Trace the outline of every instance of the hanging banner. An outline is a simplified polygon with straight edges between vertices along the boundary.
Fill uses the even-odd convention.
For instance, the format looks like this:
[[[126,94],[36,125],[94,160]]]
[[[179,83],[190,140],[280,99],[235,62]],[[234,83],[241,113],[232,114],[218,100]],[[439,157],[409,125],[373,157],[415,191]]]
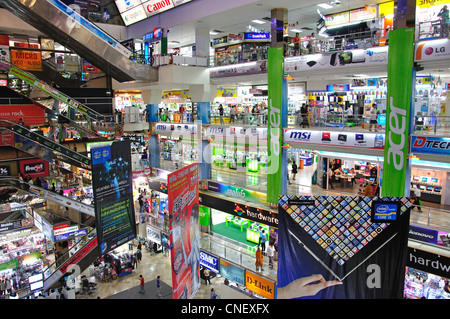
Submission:
[[[267,184],[267,201],[270,203],[276,203],[281,192],[281,158],[282,136],[282,119],[283,75],[283,47],[277,47],[268,49],[268,161]]]
[[[411,201],[404,197],[382,197],[377,200],[385,202],[387,210],[393,202],[397,203],[396,219],[386,219],[382,222],[372,222],[374,216],[380,217],[382,207],[373,205],[372,197],[348,196],[286,196],[280,196],[279,203],[278,261],[277,294],[280,299],[306,298],[329,299],[393,299],[402,298],[404,277],[406,263]]]
[[[389,38],[388,81],[387,99],[385,144],[384,155],[382,196],[405,196],[405,180],[407,175],[408,159],[408,144],[410,113],[412,82],[412,70],[414,58],[414,28],[406,28],[389,31]]]
[[[136,226],[133,201],[132,184],[131,155],[131,147],[129,139],[119,142],[115,142],[110,145],[91,149],[93,190],[98,242],[99,251],[101,256],[121,245],[136,237]]]
[[[192,299],[200,286],[200,246],[199,203],[198,180],[198,164],[196,163],[182,168],[168,175],[168,202],[170,225],[171,258],[172,272],[172,290],[173,299]]]

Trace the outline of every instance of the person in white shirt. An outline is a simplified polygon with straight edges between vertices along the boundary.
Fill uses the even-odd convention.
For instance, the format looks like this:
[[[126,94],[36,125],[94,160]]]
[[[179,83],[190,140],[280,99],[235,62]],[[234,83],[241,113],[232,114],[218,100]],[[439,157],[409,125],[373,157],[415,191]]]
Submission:
[[[375,103],[373,103],[371,110],[370,108],[369,119],[370,120],[369,127],[369,131],[372,131],[372,127],[373,127],[375,132],[377,131],[377,108]]]
[[[269,259],[269,267],[272,268],[273,268],[273,263],[274,251],[275,251],[273,242],[270,242],[266,249],[266,252],[265,252]]]
[[[422,212],[421,207],[421,202],[420,200],[421,196],[421,192],[419,188],[416,188],[413,194],[414,200],[413,204],[416,206],[412,206],[412,208],[417,207],[419,213],[421,213]]]

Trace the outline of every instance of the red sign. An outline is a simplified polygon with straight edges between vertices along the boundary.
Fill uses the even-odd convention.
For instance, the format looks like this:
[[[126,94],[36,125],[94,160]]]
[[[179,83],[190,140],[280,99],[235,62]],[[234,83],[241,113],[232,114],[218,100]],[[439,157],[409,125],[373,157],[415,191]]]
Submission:
[[[14,136],[12,132],[6,132],[8,133],[4,133],[0,134],[0,146],[13,146],[14,144]]]
[[[48,176],[49,174],[49,167],[48,162],[45,161],[40,159],[34,159],[30,160],[23,160],[19,162],[20,170],[21,174],[25,177],[29,176],[31,178]]]
[[[0,105],[0,118],[7,119],[17,123],[21,118],[26,125],[45,125],[45,111],[44,109],[33,104],[28,105]]]
[[[98,246],[98,244],[97,237],[96,237],[92,240],[81,249],[60,267],[59,271],[64,275],[67,271],[70,265],[75,265],[82,259],[90,252]]]
[[[170,240],[172,244],[171,253],[173,299],[192,299],[200,285],[199,251],[200,247],[199,236],[199,211],[198,168],[198,164],[196,163],[182,168],[168,175],[168,202],[170,226]]]

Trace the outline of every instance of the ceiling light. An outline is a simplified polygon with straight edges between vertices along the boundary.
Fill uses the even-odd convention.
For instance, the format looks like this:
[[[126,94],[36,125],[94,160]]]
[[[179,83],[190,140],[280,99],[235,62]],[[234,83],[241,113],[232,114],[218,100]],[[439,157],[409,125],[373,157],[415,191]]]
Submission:
[[[316,5],[324,9],[329,9],[333,8],[333,6],[327,3],[320,3],[322,4],[318,4]]]
[[[288,31],[297,32],[304,32],[302,30],[298,29],[291,29]]]
[[[251,22],[258,24],[264,24],[267,22],[260,20],[256,19],[251,21]]]
[[[216,35],[220,33],[214,31],[210,31],[210,35]]]

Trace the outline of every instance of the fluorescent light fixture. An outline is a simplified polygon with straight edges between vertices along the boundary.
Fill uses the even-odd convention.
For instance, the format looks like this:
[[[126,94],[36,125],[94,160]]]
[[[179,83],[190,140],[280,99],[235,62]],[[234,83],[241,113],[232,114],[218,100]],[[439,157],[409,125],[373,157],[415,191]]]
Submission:
[[[260,20],[256,19],[251,21],[251,22],[258,24],[264,24],[267,22]]]
[[[214,31],[210,31],[210,35],[216,35],[220,33]]]
[[[302,30],[298,29],[297,29],[293,28],[295,29],[290,29],[290,31],[295,32],[304,32]]]
[[[333,6],[327,3],[321,3],[316,5],[324,9],[329,9],[333,8]]]

